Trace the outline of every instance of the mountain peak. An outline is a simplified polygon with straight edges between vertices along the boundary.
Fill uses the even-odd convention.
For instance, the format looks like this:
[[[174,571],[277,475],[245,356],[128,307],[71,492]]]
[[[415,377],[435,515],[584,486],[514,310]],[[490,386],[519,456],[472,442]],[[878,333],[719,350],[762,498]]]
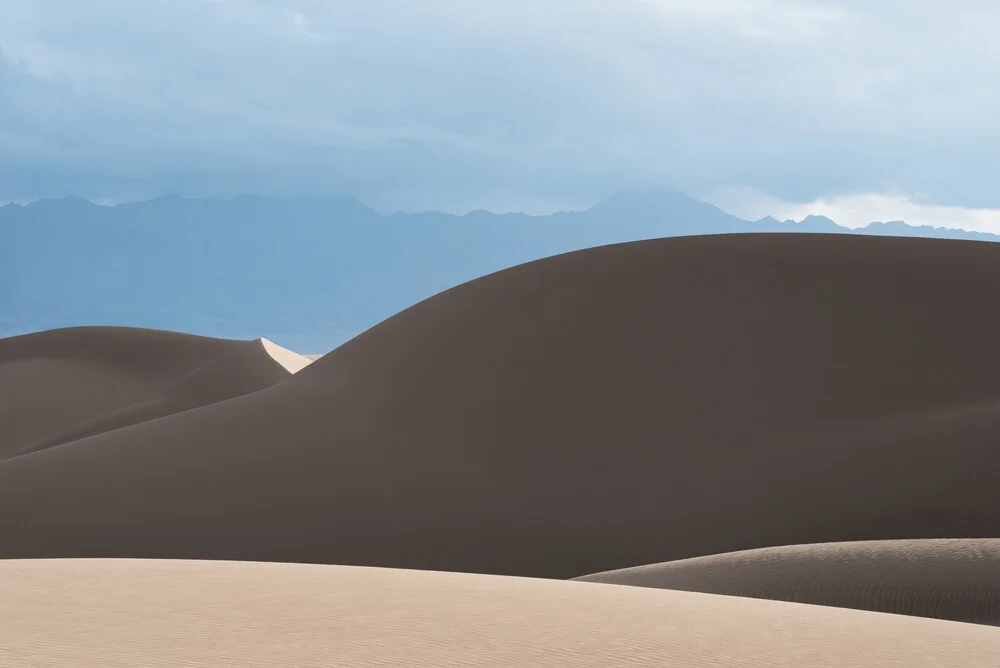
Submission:
[[[819,215],[808,215],[800,221],[799,220],[800,224],[812,223],[833,224],[837,224],[833,220],[825,216]]]
[[[58,214],[74,214],[86,211],[93,211],[101,208],[100,206],[84,198],[75,196],[68,196],[59,198],[41,198],[27,205],[24,209],[28,210],[48,212]]]

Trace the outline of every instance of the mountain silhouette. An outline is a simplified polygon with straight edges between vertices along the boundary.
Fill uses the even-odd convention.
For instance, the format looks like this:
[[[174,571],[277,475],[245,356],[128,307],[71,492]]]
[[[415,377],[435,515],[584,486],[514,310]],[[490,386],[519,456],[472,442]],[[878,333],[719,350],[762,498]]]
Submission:
[[[894,220],[853,231],[819,215],[784,223],[770,217],[753,222],[735,217],[712,205],[670,190],[624,191],[584,211],[538,216],[474,211],[462,216],[435,212],[379,214],[354,199],[301,196],[285,199],[246,195],[232,199],[188,199],[169,194],[147,201],[103,207],[81,198],[42,199],[30,204],[0,206],[0,336],[78,325],[124,325],[165,329],[229,338],[267,338],[308,353],[327,351],[384,319],[432,295],[482,275],[547,256],[606,244],[660,237],[747,232],[831,232],[994,240],[999,236],[943,228],[915,227]]]

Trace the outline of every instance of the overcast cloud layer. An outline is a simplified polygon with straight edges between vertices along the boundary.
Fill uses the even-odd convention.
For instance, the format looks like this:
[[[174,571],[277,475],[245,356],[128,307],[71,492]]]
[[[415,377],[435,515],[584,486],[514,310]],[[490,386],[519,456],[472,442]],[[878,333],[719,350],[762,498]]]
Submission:
[[[188,196],[256,194],[353,194],[379,208],[463,210],[474,208],[545,210],[580,207],[623,188],[666,185],[749,211],[763,197],[788,209],[822,199],[855,204],[875,195],[889,208],[870,217],[894,219],[893,211],[949,211],[938,207],[1000,209],[1000,4],[994,0],[852,0],[841,2],[798,0],[93,0],[0,0],[0,201],[72,194],[112,201],[176,192]],[[1000,232],[1000,218],[986,210],[983,224]]]

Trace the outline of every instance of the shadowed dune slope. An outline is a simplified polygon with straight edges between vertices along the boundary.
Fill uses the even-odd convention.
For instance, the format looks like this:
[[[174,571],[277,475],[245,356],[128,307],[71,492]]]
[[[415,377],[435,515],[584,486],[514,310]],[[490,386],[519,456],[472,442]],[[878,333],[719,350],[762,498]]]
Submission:
[[[478,575],[315,565],[183,561],[15,560],[1,562],[0,647],[6,668],[35,667],[110,668],[140,665],[227,667],[342,666],[438,668],[465,666],[549,666],[553,668],[658,667],[831,668],[989,668],[1000,654],[1000,630],[977,625],[780,602],[597,584]]]
[[[0,458],[51,446],[261,389],[291,375],[270,353],[269,345],[284,354],[295,355],[268,342],[224,340],[163,331],[118,327],[78,327],[0,339],[0,392],[5,397],[0,408]]]
[[[760,598],[926,617],[1000,626],[1000,539],[933,539],[927,540],[870,541],[772,547],[682,560],[590,575],[578,579],[584,581]]]
[[[774,234],[675,238],[602,247],[530,263],[447,290],[374,327],[286,380],[258,392],[0,462],[0,557],[170,557],[315,562],[559,577],[772,545],[872,539],[1000,536],[1000,312],[992,306],[1000,281],[1000,244],[923,239]]]

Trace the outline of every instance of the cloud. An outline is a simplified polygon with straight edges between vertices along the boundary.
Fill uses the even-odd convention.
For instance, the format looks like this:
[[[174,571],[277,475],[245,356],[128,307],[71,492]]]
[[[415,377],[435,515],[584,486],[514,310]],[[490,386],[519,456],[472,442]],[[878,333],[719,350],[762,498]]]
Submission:
[[[350,193],[391,208],[435,192],[441,208],[501,202],[591,201],[623,188],[666,184],[698,194],[735,186],[756,188],[792,202],[859,192],[914,193],[940,205],[1000,206],[992,175],[1000,171],[1000,42],[1000,5],[982,0],[945,3],[893,0],[822,2],[815,0],[408,0],[90,0],[6,0],[0,14],[0,200],[71,193],[111,199],[159,194]]]
[[[647,4],[665,13],[683,17],[702,16],[713,21],[712,28],[729,30],[731,36],[778,42],[800,42],[820,37],[846,18],[846,14],[842,8],[828,3],[819,3],[806,0],[795,2],[776,0],[641,0]]]

